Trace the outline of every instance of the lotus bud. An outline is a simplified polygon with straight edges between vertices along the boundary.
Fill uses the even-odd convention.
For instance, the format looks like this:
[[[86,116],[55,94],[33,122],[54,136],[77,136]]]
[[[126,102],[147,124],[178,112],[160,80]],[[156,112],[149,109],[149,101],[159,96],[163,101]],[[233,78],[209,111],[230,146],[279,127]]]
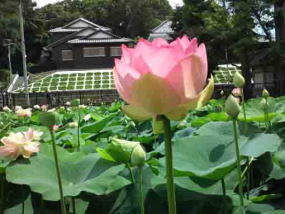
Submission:
[[[130,159],[131,165],[135,166],[139,166],[143,165],[146,159],[146,153],[143,148],[139,143],[133,150],[131,156],[131,161]]]
[[[224,94],[225,94],[223,90],[222,91],[221,89],[220,94],[223,98]]]
[[[227,98],[227,99],[225,103],[225,110],[228,115],[233,118],[237,118],[237,115],[238,117],[240,111],[240,107],[237,100],[231,95]]]
[[[71,106],[74,106],[75,107],[80,105],[80,99],[75,99],[71,101]]]
[[[106,150],[111,155],[113,159],[117,162],[128,164],[130,164],[134,166],[141,165],[143,164],[146,157],[145,151],[143,149],[139,142],[129,141],[117,139],[113,139],[111,143]]]
[[[262,94],[263,99],[264,98],[268,98],[270,95],[270,93],[265,89],[263,89]]]
[[[244,84],[245,84],[245,80],[244,77],[239,73],[241,72],[235,72],[235,74],[233,78],[233,82],[235,86],[235,87],[242,88],[243,88]]]
[[[263,110],[267,109],[268,105],[268,104],[265,98],[262,98],[261,102],[260,100],[260,106],[262,110],[263,108]]]
[[[41,113],[39,116],[39,120],[42,125],[46,126],[52,130],[53,127],[56,123],[56,116],[54,112],[43,112],[45,113]]]

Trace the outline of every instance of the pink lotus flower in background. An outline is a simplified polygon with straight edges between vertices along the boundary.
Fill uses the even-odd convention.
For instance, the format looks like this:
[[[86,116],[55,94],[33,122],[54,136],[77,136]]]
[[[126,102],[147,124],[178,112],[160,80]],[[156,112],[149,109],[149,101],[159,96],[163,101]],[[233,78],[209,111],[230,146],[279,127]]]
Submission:
[[[123,106],[123,111],[132,118],[139,120],[145,120],[158,115],[165,115],[170,119],[179,120],[186,116],[189,110],[202,106],[211,97],[213,90],[213,77],[206,88],[208,69],[208,65],[205,44],[198,45],[196,37],[190,41],[186,35],[168,44],[165,40],[159,38],[151,42],[141,39],[134,48],[129,48],[123,45],[122,48],[122,55],[121,59],[116,59],[113,73],[116,87],[121,97],[130,105]]]
[[[15,112],[17,116],[22,117],[31,117],[32,113],[31,109],[29,108],[25,109],[19,109],[15,111],[17,112]]]
[[[232,94],[236,97],[241,96],[241,88],[235,88],[232,90]]]
[[[43,133],[41,132],[36,131],[30,128],[28,131],[24,132],[19,132],[15,133],[11,132],[8,137],[4,137],[0,140],[4,145],[0,147],[0,157],[8,158],[11,159],[15,159],[21,155],[25,158],[29,158],[32,154],[39,152],[39,144],[40,146],[39,140],[40,140]]]
[[[59,125],[53,125],[52,129],[53,131],[57,131],[59,129]]]
[[[47,111],[48,109],[48,105],[42,105],[41,108],[42,111]]]

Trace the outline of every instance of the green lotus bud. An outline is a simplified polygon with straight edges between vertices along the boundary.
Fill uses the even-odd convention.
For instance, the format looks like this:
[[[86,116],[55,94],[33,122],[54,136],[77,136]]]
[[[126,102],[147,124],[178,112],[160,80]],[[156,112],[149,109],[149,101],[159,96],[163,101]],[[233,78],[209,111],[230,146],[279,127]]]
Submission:
[[[245,80],[244,77],[239,73],[241,72],[235,72],[233,79],[233,84],[234,82],[235,87],[242,88],[243,88],[244,84],[245,84]]]
[[[238,117],[240,111],[240,107],[236,98],[235,98],[231,95],[230,94],[225,103],[225,110],[228,115],[233,118],[237,118],[237,115]]]
[[[51,128],[56,124],[56,116],[54,112],[44,112],[40,114],[39,115],[39,120],[42,125]]]
[[[267,98],[271,95],[270,94],[266,89],[263,89],[262,93],[262,97]]]
[[[260,106],[262,110],[263,108],[263,110],[267,109],[268,105],[268,104],[265,98],[262,98],[261,102],[260,100]]]
[[[80,99],[75,99],[71,101],[71,106],[74,106],[75,107],[80,105]]]
[[[129,163],[131,158],[131,155],[134,149],[138,144],[139,146],[139,142],[128,141],[124,140],[117,139],[113,139],[111,143],[109,145],[106,150],[112,157],[116,162],[125,163]]]
[[[143,165],[146,159],[146,153],[140,144],[138,144],[133,150],[131,156],[131,165],[135,166],[139,166]]]

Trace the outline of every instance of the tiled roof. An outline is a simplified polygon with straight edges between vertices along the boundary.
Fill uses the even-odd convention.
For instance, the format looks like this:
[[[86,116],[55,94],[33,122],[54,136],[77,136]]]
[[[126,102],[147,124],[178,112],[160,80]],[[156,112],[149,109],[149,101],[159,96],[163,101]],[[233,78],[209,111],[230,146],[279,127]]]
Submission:
[[[149,40],[151,40],[151,41],[155,39],[156,38],[162,38],[166,40],[172,40],[172,37],[168,35],[170,34],[163,33],[165,34],[151,33],[149,36]]]
[[[92,22],[83,18],[79,18],[75,20],[74,20],[71,22],[62,27],[60,27],[49,30],[50,33],[65,32],[75,32],[79,31],[84,28],[78,27],[77,28],[69,27],[76,23],[79,22],[84,22],[88,24],[89,26],[97,29],[101,29],[107,31],[111,30],[110,28],[99,25]]]
[[[52,33],[57,32],[76,32],[82,30],[80,29],[66,29],[59,27],[57,28],[55,28],[48,31]]]
[[[174,33],[174,31],[171,26],[172,25],[172,21],[169,21],[167,20],[163,22],[158,26],[152,30],[152,33],[160,33],[158,34],[165,33]]]
[[[101,43],[115,43],[119,42],[118,43],[126,42],[130,42],[134,41],[128,38],[119,38],[117,39],[74,39],[67,42],[67,43],[72,44],[84,44]]]

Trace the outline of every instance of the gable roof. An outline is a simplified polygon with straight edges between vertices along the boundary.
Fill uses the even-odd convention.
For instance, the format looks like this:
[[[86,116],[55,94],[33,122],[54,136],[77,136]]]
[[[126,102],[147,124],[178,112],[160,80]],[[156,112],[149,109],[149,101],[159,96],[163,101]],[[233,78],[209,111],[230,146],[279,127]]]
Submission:
[[[77,37],[81,35],[79,34],[89,31],[93,31],[87,35],[90,35],[94,33],[95,32],[99,30],[96,29],[91,27],[87,27],[87,28],[80,29],[79,31],[74,32],[71,34],[69,34],[61,39],[58,40],[44,47],[47,49],[49,49],[57,46],[61,44]]]
[[[88,27],[92,27],[98,29],[102,29],[106,31],[110,31],[111,30],[110,28],[99,25],[92,22],[83,18],[79,18],[77,19],[72,21],[65,25],[61,27],[59,27],[49,30],[50,33],[68,32],[75,32],[79,31],[84,28]]]
[[[172,39],[171,35],[175,32],[174,31],[171,26],[172,26],[172,21],[166,20],[159,25],[153,29],[152,29],[150,34],[148,38],[148,40],[152,41],[157,38],[162,38],[169,41],[169,40],[173,40]]]
[[[67,42],[70,44],[85,44],[90,43],[88,44],[95,43],[122,43],[133,42],[133,40],[128,38],[123,38],[109,32],[108,32],[101,29],[95,32],[88,35],[84,37],[80,38],[73,39]]]
[[[101,29],[100,29],[95,32],[86,36],[87,37],[81,38],[84,39],[98,39],[113,38],[122,38],[110,32],[105,31]]]
[[[166,20],[164,21],[159,25],[150,31],[153,33],[160,33],[158,34],[165,33],[174,33],[174,31],[171,26],[172,25],[172,21]]]

